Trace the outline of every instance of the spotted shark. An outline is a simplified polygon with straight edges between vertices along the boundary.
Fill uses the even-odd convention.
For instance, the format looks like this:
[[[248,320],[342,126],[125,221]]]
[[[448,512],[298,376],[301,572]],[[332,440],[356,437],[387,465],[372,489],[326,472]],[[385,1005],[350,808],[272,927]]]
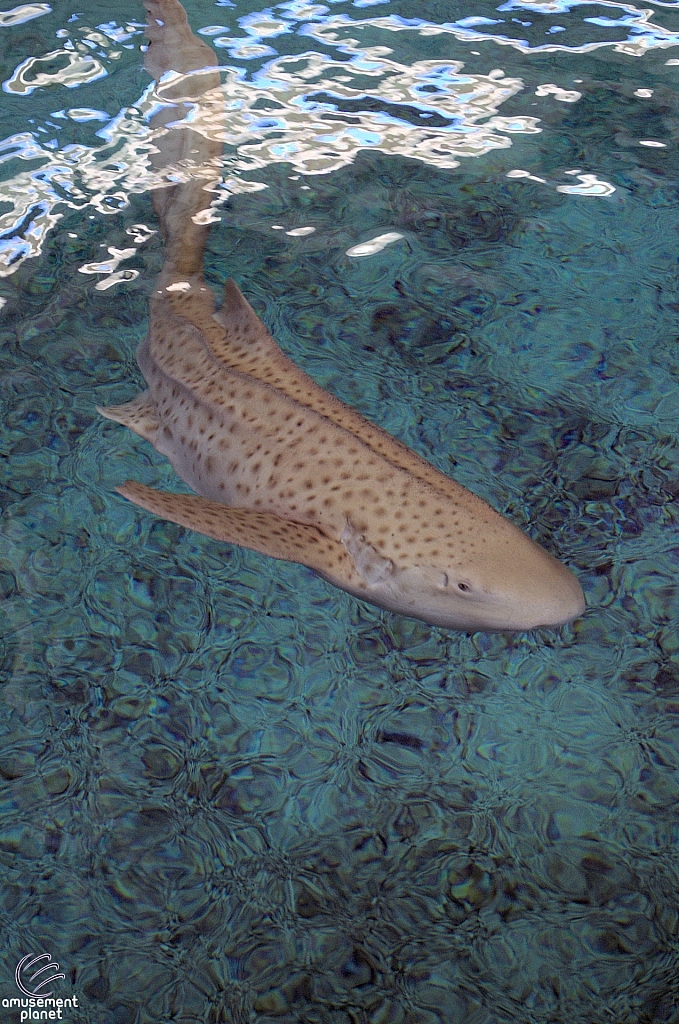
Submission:
[[[115,490],[147,511],[212,538],[307,566],[332,584],[371,604],[443,627],[464,630],[524,630],[567,623],[583,613],[583,591],[572,572],[491,506],[321,387],[286,356],[233,281],[227,281],[220,309],[202,275],[204,232],[198,213],[210,204],[207,170],[161,192],[154,201],[166,242],[166,261],[151,298],[148,332],[136,355],[148,388],[128,404],[99,409],[103,416],[131,428],[163,454],[194,494],[166,493],[130,480]],[[187,76],[191,81],[186,103],[215,80],[213,51],[192,34],[178,0],[147,0],[149,45],[145,65],[162,85],[169,70],[174,105],[181,106]],[[212,168],[216,145],[185,127],[167,144],[173,155],[191,153]],[[157,143],[162,161],[163,133]]]

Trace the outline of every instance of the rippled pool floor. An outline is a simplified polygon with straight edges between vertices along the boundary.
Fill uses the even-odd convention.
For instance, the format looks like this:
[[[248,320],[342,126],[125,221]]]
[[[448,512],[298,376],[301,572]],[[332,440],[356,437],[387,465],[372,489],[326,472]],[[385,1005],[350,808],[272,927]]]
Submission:
[[[631,5],[284,5],[263,13],[233,3],[187,7],[193,27],[218,46],[223,63],[266,92],[265,76],[291,74],[290,96],[304,98],[309,79],[279,61],[304,50],[349,63],[347,93],[334,98],[347,150],[334,138],[336,167],[314,168],[325,128],[307,129],[305,148],[275,155],[295,130],[292,100],[281,116],[285,125],[233,129],[225,175],[238,174],[228,203],[222,198],[206,254],[206,275],[216,290],[232,274],[286,351],[320,383],[488,500],[574,568],[586,591],[586,615],[565,629],[512,636],[450,633],[374,609],[300,568],[211,541],[125,504],[112,489],[127,478],[179,488],[170,466],[146,442],[102,418],[93,407],[127,400],[142,382],[133,356],[148,321],[148,297],[163,257],[140,156],[148,78],[142,73],[138,29],[119,42],[95,3],[70,22],[70,9],[5,25],[2,95],[11,125],[2,193],[8,257],[0,296],[2,422],[0,1000],[19,996],[13,971],[27,953],[51,952],[65,974],[54,994],[79,1000],[63,1019],[91,1024],[676,1024],[679,1019],[677,108],[674,10],[658,5],[649,31]],[[490,105],[484,116],[450,75],[436,111],[405,98],[416,62],[457,61],[477,77],[473,88]],[[16,72],[86,24],[110,42]],[[390,80],[360,94],[357,81],[379,53],[356,58],[357,47],[389,46]],[[386,232],[402,236],[370,256],[347,251]],[[426,138],[417,117],[442,118],[441,138]],[[631,18],[632,51],[612,38]],[[463,131],[451,141],[443,130],[457,109]],[[520,83],[496,94],[490,71]],[[399,110],[385,113],[385,97],[400,88]],[[274,19],[289,19],[289,32],[272,35]],[[382,131],[383,152],[363,134]]]

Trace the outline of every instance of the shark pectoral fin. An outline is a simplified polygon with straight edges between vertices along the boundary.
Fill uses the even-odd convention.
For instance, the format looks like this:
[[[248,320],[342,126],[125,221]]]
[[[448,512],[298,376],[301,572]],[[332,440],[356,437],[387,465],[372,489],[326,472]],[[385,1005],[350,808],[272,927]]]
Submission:
[[[154,402],[148,390],[145,390],[133,400],[122,405],[105,407],[96,407],[97,411],[104,417],[128,427],[140,436],[153,444],[159,427]]]
[[[340,539],[342,544],[349,555],[358,573],[369,587],[376,586],[383,583],[392,575],[394,568],[392,560],[382,557],[373,546],[365,540],[364,535],[347,519],[345,527]]]
[[[342,586],[355,585],[357,581],[348,555],[342,544],[327,537],[315,527],[289,521],[271,514],[231,507],[194,495],[162,492],[132,481],[126,481],[124,485],[116,488],[117,492],[141,507],[165,519],[215,539],[245,547],[272,557],[305,565]]]

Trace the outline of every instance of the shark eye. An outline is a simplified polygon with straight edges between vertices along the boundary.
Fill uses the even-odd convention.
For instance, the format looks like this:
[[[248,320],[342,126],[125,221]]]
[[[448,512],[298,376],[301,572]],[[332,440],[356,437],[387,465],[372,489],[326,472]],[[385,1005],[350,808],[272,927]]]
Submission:
[[[456,585],[458,590],[463,593],[470,592],[472,588],[471,588],[470,584],[464,581],[458,581]]]

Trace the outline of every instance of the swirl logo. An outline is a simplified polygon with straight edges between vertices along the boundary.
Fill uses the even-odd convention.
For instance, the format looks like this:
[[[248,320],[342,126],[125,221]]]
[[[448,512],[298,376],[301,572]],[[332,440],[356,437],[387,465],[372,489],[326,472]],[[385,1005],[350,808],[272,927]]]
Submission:
[[[44,987],[59,979],[65,979],[65,973],[53,973],[59,971],[59,964],[53,961],[50,954],[44,953],[36,956],[28,955],[22,958],[17,965],[15,972],[15,978],[17,986],[22,993],[29,997],[52,997],[52,991],[43,991]],[[47,961],[39,967],[27,978],[28,972],[42,961]]]

